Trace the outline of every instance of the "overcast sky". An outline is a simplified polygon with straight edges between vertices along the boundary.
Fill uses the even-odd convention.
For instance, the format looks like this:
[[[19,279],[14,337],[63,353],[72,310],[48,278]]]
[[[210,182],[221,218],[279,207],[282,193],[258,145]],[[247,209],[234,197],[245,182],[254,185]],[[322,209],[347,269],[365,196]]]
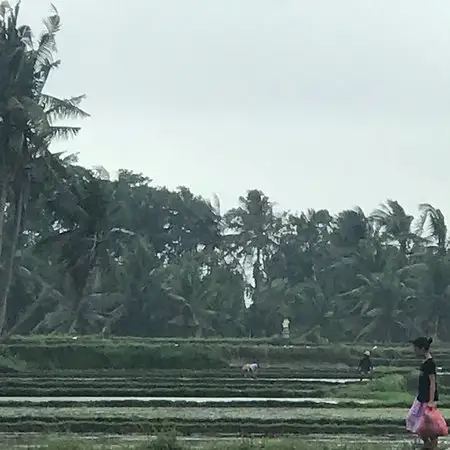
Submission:
[[[216,192],[224,209],[234,206],[238,197],[254,187],[263,190],[281,208],[295,210],[327,208],[334,212],[359,205],[368,213],[388,198],[396,199],[414,214],[419,203],[428,202],[443,209],[450,219],[450,0],[393,0],[134,0],[130,3],[117,0],[53,0],[62,15],[63,28],[58,39],[62,67],[51,80],[48,91],[60,97],[86,93],[85,109],[91,114],[78,138],[58,148],[80,153],[81,162],[88,166],[102,165],[112,172],[122,167],[144,173],[158,184],[173,188],[181,184],[210,199]],[[22,21],[40,28],[40,19],[50,10],[48,0],[22,0]]]

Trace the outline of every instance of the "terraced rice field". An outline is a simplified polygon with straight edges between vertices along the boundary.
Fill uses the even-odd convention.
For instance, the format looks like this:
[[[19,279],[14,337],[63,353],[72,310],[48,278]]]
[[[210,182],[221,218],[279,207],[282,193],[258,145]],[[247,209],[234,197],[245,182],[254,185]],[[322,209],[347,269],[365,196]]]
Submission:
[[[134,436],[153,435],[170,430],[185,438],[191,438],[284,437],[292,435],[315,440],[354,439],[377,440],[387,436],[398,442],[411,441],[404,427],[404,419],[414,394],[406,392],[412,379],[414,391],[414,372],[419,364],[407,354],[389,358],[386,350],[382,358],[376,359],[377,369],[374,380],[361,382],[354,369],[338,364],[321,365],[314,362],[318,357],[314,355],[289,367],[274,363],[264,365],[256,379],[243,377],[239,366],[212,370],[165,369],[139,370],[42,370],[1,374],[0,421],[0,433],[76,433],[81,436]],[[440,408],[450,419],[450,401],[447,395],[450,390],[450,351],[441,348],[435,356],[442,369],[439,378],[441,397]]]
[[[182,372],[178,371],[136,373],[123,371],[110,371],[104,374],[85,372],[24,373],[19,375],[5,375],[0,378],[3,395],[0,399],[0,432],[35,432],[114,433],[119,434],[142,433],[153,434],[172,429],[184,436],[202,435],[207,436],[281,436],[289,434],[305,435],[318,434],[323,435],[354,434],[383,435],[387,434],[404,435],[404,418],[407,404],[389,408],[372,399],[362,398],[350,398],[339,391],[358,381],[350,371],[335,372],[332,379],[319,371],[312,375],[293,370],[263,369],[258,379],[244,379],[239,370],[226,370],[221,373],[208,371]],[[330,397],[330,389],[334,391],[335,397]]]

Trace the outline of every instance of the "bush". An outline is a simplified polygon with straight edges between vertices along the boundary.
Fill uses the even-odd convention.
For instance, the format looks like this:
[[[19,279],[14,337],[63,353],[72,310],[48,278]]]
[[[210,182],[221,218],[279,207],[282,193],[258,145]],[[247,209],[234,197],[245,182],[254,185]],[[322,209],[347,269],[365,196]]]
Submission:
[[[228,367],[228,363],[223,359],[217,349],[209,346],[193,345],[182,345],[164,344],[156,345],[116,343],[108,342],[101,345],[77,344],[57,344],[53,345],[25,344],[11,344],[8,348],[9,352],[16,357],[23,359],[31,366],[37,369],[76,369],[80,370],[113,368],[118,369],[152,369],[156,368],[165,369],[202,369],[206,368],[213,369]]]
[[[62,441],[56,442],[51,442],[42,446],[42,448],[46,448],[48,450],[86,450],[87,447],[85,443],[79,441],[73,440],[66,440]]]
[[[156,438],[146,443],[136,447],[136,450],[184,450],[184,447],[178,439],[177,441],[176,432],[170,432],[168,433],[162,433],[158,434]]]
[[[21,360],[18,358],[4,355],[0,355],[0,373],[6,374],[7,373],[16,373],[25,371],[27,369],[27,365],[25,361]]]
[[[42,369],[68,369],[89,370],[110,368],[123,369],[206,369],[226,368],[231,362],[258,361],[264,364],[307,366],[328,365],[338,365],[355,367],[364,350],[369,346],[339,344],[323,345],[307,345],[303,344],[291,345],[276,345],[279,341],[249,340],[192,340],[119,338],[103,339],[92,336],[81,337],[77,340],[62,336],[52,337],[38,336],[34,337],[16,337],[4,346],[5,354],[26,362],[31,368]],[[407,347],[379,347],[373,355],[376,365],[389,365],[394,361],[396,366],[411,366],[416,363]],[[445,361],[444,356],[450,357],[447,353],[442,353],[442,365]]]
[[[411,399],[410,395],[407,391],[407,381],[405,376],[398,374],[391,374],[378,378],[376,378],[371,381],[360,383],[354,383],[350,385],[335,389],[334,393],[337,397],[346,398],[360,398],[383,401],[396,404],[409,403]]]
[[[373,380],[365,385],[368,390],[372,392],[406,392],[407,389],[405,376],[398,374],[390,374]]]

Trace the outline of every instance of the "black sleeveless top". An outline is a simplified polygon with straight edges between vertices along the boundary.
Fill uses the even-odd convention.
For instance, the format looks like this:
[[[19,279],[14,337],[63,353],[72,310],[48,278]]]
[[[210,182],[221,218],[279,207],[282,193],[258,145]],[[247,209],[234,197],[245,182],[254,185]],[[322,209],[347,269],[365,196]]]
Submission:
[[[429,358],[421,364],[420,369],[419,381],[418,386],[418,393],[417,400],[422,403],[427,403],[430,401],[438,401],[439,398],[438,393],[437,381],[436,384],[436,389],[434,399],[430,399],[430,375],[436,375],[436,365],[433,358]]]

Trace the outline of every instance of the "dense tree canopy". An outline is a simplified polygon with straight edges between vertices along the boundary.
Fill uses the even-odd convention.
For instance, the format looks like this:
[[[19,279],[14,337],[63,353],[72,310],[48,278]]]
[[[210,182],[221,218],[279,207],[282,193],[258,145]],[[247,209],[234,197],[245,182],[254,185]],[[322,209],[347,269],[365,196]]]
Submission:
[[[276,213],[269,198],[260,190],[251,190],[239,199],[238,206],[224,214],[214,205],[183,187],[173,191],[155,186],[146,176],[124,170],[113,180],[102,169],[88,170],[78,165],[75,158],[49,152],[52,139],[74,135],[79,130],[57,124],[59,119],[87,117],[79,107],[82,97],[58,99],[45,92],[48,75],[57,67],[55,39],[60,24],[56,10],[45,22],[45,32],[35,41],[29,27],[17,25],[18,9],[10,9],[4,2],[0,8],[0,331],[3,336],[41,332],[92,333],[105,332],[121,335],[158,336],[272,336],[280,333],[282,319],[290,318],[292,335],[316,342],[362,340],[401,341],[416,333],[428,333],[442,340],[450,340],[450,262],[447,229],[442,211],[430,205],[420,205],[418,218],[407,214],[399,203],[390,199],[368,216],[359,207],[334,215],[326,210],[310,210],[301,214]]]

